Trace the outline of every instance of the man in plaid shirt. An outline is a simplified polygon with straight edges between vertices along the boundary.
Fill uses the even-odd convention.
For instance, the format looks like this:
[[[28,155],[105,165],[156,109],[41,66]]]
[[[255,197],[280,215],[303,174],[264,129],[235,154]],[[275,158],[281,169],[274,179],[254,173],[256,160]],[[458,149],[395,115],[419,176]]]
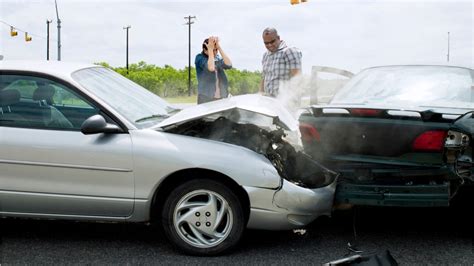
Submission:
[[[267,49],[263,56],[262,63],[263,68],[262,75],[262,80],[260,86],[260,92],[266,95],[275,97],[278,95],[281,82],[287,81],[291,78],[301,73],[302,60],[302,53],[296,48],[291,48],[287,46],[285,42],[281,40],[276,29],[272,28],[266,28],[262,35],[265,46]]]

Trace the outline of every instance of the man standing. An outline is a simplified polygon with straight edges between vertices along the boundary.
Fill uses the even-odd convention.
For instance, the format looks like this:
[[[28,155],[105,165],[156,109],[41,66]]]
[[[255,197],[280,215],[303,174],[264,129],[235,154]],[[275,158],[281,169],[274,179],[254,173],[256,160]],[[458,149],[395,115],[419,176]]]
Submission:
[[[203,51],[196,56],[195,61],[196,72],[198,81],[198,97],[197,101],[199,104],[228,97],[228,81],[224,70],[233,67],[230,59],[224,52],[219,43],[218,37],[212,36],[204,40],[202,47]]]
[[[272,28],[266,28],[262,35],[265,46],[267,49],[263,56],[262,63],[263,68],[262,71],[262,80],[260,86],[260,92],[266,95],[275,97],[278,96],[281,83],[289,80],[296,75],[301,74],[302,62],[302,53],[296,48],[291,48],[287,46],[285,42],[281,40],[276,29]]]

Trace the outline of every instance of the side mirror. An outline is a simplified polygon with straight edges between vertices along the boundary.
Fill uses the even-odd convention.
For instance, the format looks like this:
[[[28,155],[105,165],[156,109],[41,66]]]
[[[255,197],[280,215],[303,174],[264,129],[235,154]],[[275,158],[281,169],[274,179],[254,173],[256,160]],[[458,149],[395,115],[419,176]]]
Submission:
[[[119,127],[113,124],[107,123],[104,117],[98,114],[93,116],[92,116],[85,120],[82,125],[81,128],[81,132],[86,135],[102,133],[123,133],[124,131]]]

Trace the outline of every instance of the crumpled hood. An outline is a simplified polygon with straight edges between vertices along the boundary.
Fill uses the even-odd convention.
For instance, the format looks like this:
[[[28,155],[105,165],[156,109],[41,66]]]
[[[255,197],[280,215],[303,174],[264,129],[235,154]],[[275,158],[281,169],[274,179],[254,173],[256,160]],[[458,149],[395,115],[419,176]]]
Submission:
[[[157,125],[156,127],[165,128],[180,124],[208,116],[223,116],[237,123],[246,124],[253,124],[262,127],[270,127],[276,125],[288,130],[295,131],[298,129],[298,122],[287,109],[282,106],[276,99],[269,97],[255,94],[245,95],[235,96],[228,98],[186,108],[174,115],[166,119]]]

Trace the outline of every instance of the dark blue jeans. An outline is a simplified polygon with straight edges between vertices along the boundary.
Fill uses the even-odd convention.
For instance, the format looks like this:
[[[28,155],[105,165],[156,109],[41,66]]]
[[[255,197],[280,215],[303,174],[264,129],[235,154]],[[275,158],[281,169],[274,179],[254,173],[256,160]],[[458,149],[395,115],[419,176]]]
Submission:
[[[200,104],[213,101],[221,99],[222,98],[212,98],[205,95],[199,94],[198,93],[197,103]]]

